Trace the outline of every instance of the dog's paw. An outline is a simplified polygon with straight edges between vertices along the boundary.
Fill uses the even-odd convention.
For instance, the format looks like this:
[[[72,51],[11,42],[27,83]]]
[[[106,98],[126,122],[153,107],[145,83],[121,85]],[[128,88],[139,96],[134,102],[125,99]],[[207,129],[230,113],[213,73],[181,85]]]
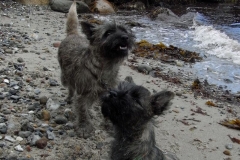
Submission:
[[[87,139],[87,138],[91,137],[94,133],[95,129],[91,123],[84,123],[86,124],[77,125],[79,126],[75,127],[75,130],[78,137]]]

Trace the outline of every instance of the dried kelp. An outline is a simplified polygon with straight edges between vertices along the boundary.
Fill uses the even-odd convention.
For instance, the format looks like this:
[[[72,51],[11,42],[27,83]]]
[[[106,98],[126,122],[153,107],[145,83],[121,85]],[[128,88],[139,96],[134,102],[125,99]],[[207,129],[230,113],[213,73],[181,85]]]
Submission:
[[[237,143],[240,144],[240,139],[233,137],[232,137],[229,135],[228,135],[230,139],[231,139],[233,143]]]
[[[235,129],[240,130],[240,119],[235,119],[231,120],[225,120],[220,122],[219,124],[220,124],[229,128],[231,128]]]
[[[202,108],[198,107],[197,108],[196,110],[192,109],[191,110],[191,111],[199,114],[206,115],[208,116],[207,112],[204,112]]]
[[[211,101],[207,101],[205,104],[209,106],[211,106],[215,107],[217,105],[215,103]]]
[[[150,59],[159,60],[166,62],[171,62],[176,60],[181,60],[185,62],[193,63],[197,61],[201,61],[202,59],[203,58],[199,56],[199,53],[189,51],[170,45],[171,46],[167,46],[160,42],[161,43],[156,44],[152,44],[145,40],[140,40],[142,41],[138,42],[136,48],[131,52],[136,56]]]

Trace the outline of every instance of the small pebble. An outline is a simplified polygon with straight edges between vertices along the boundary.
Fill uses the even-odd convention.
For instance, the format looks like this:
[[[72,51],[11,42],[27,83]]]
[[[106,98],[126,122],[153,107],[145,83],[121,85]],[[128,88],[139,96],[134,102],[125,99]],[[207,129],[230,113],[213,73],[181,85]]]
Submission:
[[[15,150],[21,152],[23,152],[23,147],[22,149],[21,145],[16,145],[18,146],[14,147]]]
[[[226,146],[226,149],[230,150],[234,147],[233,146],[232,144],[226,144],[225,148]]]
[[[47,140],[48,142],[47,138],[44,137],[42,138],[38,140],[37,140],[35,144],[38,148],[43,149],[47,146]]]

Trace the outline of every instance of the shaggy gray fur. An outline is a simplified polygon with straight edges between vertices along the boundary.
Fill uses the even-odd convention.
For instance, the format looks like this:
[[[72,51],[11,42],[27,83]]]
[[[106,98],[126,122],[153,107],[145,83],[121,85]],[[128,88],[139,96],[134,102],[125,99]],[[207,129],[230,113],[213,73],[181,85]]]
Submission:
[[[127,80],[132,83],[126,82],[128,81],[121,82],[117,89],[109,91],[106,95],[102,97],[102,112],[104,116],[110,120],[113,124],[115,129],[115,138],[112,143],[111,154],[111,160],[174,160],[178,160],[178,158],[169,152],[166,154],[156,147],[156,144],[154,130],[153,119],[152,119],[154,115],[160,115],[169,105],[170,100],[173,99],[174,95],[171,91],[164,91],[151,95],[149,91],[145,88],[143,86],[139,86],[133,83],[132,79],[128,77]]]
[[[117,83],[117,80],[119,68],[125,57],[127,57],[129,51],[132,47],[134,43],[134,37],[131,32],[123,26],[112,23],[106,23],[102,25],[96,26],[86,22],[81,22],[82,31],[87,37],[79,35],[77,30],[78,24],[78,19],[76,11],[76,4],[74,1],[69,11],[67,21],[67,36],[61,43],[58,53],[58,58],[61,70],[61,78],[62,84],[66,87],[68,87],[69,93],[67,101],[71,102],[73,97],[77,121],[77,126],[76,130],[79,136],[85,138],[89,137],[94,129],[89,116],[89,108],[97,101],[99,96],[108,88],[114,87]]]

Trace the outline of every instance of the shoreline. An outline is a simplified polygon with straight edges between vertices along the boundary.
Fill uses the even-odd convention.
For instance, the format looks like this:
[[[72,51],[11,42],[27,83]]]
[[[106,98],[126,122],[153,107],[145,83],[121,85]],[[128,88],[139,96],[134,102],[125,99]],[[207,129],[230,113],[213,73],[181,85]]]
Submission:
[[[6,26],[1,26],[1,34],[12,43],[10,45],[17,43],[18,47],[14,47],[9,51],[9,47],[5,48],[5,53],[0,56],[1,83],[0,92],[7,97],[0,100],[1,111],[0,118],[2,121],[0,126],[1,130],[5,124],[8,132],[0,134],[0,158],[19,157],[37,160],[43,159],[50,160],[78,159],[107,160],[110,144],[112,140],[112,136],[111,131],[107,132],[104,126],[104,122],[98,105],[94,106],[90,113],[96,130],[94,136],[89,139],[81,139],[76,136],[71,126],[72,122],[71,115],[72,115],[71,106],[63,102],[67,95],[67,90],[62,87],[60,80],[60,72],[59,65],[57,61],[57,48],[53,48],[53,43],[61,41],[65,36],[65,24],[66,18],[64,13],[60,13],[45,9],[32,10],[32,14],[26,13],[28,8],[24,11],[21,10],[14,12],[8,16],[1,15],[1,23],[10,24]],[[235,160],[239,159],[239,144],[233,142],[229,136],[240,139],[239,131],[236,129],[231,129],[219,124],[222,120],[239,118],[240,114],[240,110],[237,104],[231,104],[225,101],[218,101],[192,92],[190,87],[196,77],[189,68],[188,72],[183,71],[183,68],[153,60],[135,57],[131,53],[128,58],[121,67],[119,75],[121,80],[128,76],[132,76],[136,84],[141,85],[147,88],[152,92],[167,89],[173,91],[176,95],[169,110],[163,115],[156,118],[156,126],[155,130],[157,145],[160,149],[174,152],[181,160],[214,160],[221,159],[230,160]],[[148,74],[144,74],[132,69],[131,66],[138,66],[143,64],[149,64],[153,67],[160,66],[164,75],[175,76],[183,81],[183,85],[171,83],[158,77],[155,78]],[[36,144],[32,144],[37,134],[40,138],[47,137],[47,143],[45,148],[41,149]],[[214,107],[206,105],[206,101],[211,101],[218,105]],[[62,116],[60,120],[65,120],[65,124],[57,123],[58,116]],[[23,132],[31,134],[25,137],[22,137]],[[26,128],[23,127],[26,122],[28,124]],[[11,92],[11,97],[6,96]],[[16,95],[19,99],[15,101]],[[7,79],[11,82],[7,84]],[[22,46],[26,48],[19,48]],[[18,148],[19,144],[21,149]]]

